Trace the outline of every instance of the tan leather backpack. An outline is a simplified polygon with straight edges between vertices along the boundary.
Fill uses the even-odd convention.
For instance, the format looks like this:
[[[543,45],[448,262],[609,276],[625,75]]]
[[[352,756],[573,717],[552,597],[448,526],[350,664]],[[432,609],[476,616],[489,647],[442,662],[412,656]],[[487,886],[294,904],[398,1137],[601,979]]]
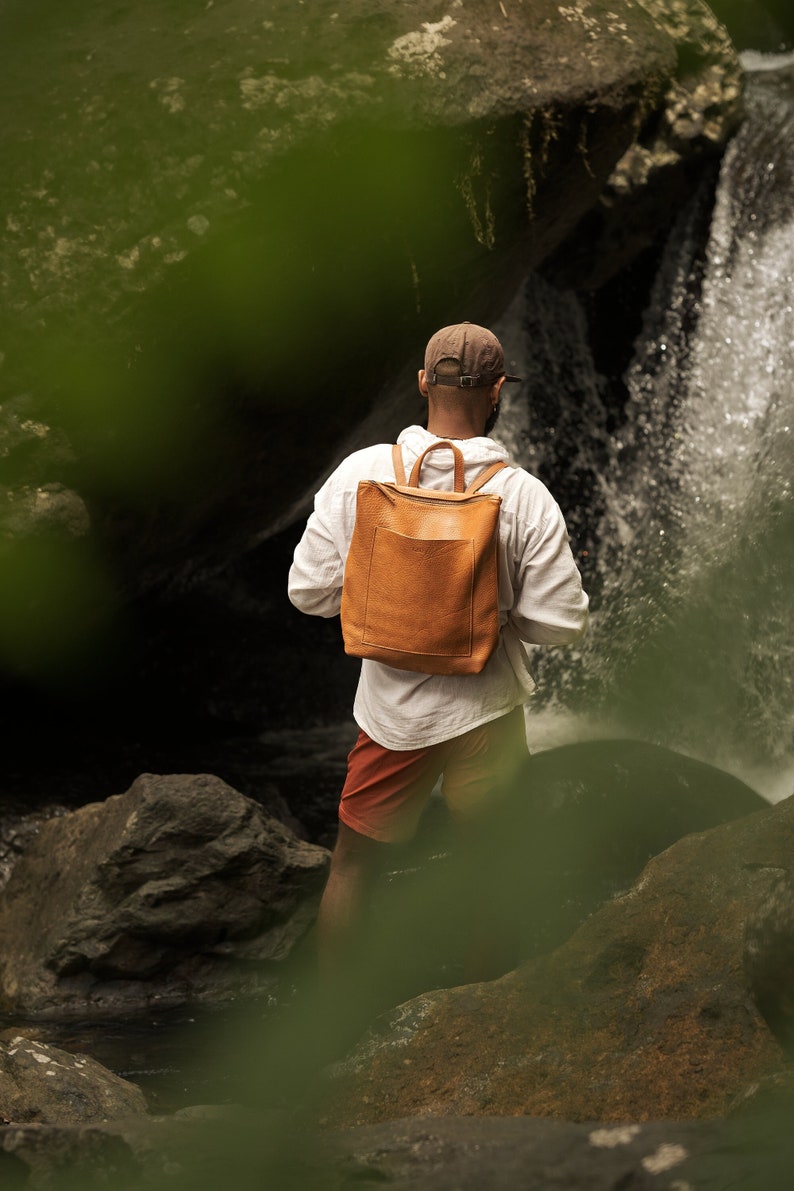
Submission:
[[[446,439],[430,445],[416,461],[407,484],[399,445],[392,447],[396,482],[362,481],[358,485],[355,526],[344,574],[341,615],[345,652],[354,656],[374,659],[397,668],[433,674],[475,674],[482,670],[496,645],[499,633],[498,598],[498,527],[501,496],[478,491],[505,463],[489,465],[464,490],[464,460],[460,449]],[[454,454],[454,491],[440,491],[419,487],[420,469],[428,453],[447,448]]]

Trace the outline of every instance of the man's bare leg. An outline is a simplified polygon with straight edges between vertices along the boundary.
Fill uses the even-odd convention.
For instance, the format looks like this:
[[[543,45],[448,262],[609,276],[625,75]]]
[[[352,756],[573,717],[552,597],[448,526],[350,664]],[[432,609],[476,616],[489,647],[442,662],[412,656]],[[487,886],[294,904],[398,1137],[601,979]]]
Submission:
[[[373,887],[386,855],[387,845],[356,832],[340,820],[336,844],[332,855],[329,876],[320,904],[317,921],[317,943],[318,963],[320,978],[328,980],[337,979],[355,956],[355,944],[361,932]]]

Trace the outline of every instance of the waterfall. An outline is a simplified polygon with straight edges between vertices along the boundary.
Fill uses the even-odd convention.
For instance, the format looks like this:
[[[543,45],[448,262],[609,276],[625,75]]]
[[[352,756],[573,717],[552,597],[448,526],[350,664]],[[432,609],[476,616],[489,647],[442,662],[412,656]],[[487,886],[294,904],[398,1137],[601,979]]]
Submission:
[[[620,378],[625,400],[620,424],[611,427],[603,392],[608,383],[595,367],[581,300],[534,279],[507,321],[524,325],[524,363],[530,373],[529,410],[521,402],[506,413],[503,437],[527,468],[539,470],[565,439],[564,464],[551,484],[564,509],[594,594],[593,626],[587,646],[567,662],[539,660],[553,684],[556,725],[563,705],[579,736],[582,730],[624,732],[680,749],[740,774],[773,799],[794,792],[794,652],[789,594],[794,584],[794,443],[791,436],[794,419],[794,61],[748,56],[748,118],[726,151],[714,195],[708,183],[679,214],[663,252],[631,360]],[[547,401],[554,391],[558,422],[545,416],[533,434],[532,408]]]

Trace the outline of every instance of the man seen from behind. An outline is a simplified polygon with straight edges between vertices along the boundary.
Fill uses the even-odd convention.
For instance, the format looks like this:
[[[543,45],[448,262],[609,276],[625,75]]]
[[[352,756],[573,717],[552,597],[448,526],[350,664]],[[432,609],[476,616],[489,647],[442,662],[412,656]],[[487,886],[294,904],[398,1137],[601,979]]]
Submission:
[[[467,322],[441,329],[429,340],[418,386],[428,405],[427,428],[412,424],[397,437],[406,474],[430,444],[449,440],[463,453],[466,485],[493,463],[507,463],[481,489],[500,496],[498,559],[499,638],[483,670],[474,674],[424,674],[364,658],[353,708],[360,735],[350,754],[339,809],[338,836],[318,916],[317,935],[321,973],[333,974],[347,954],[390,845],[411,839],[438,777],[449,813],[464,836],[486,812],[497,790],[528,754],[523,706],[534,688],[523,645],[563,645],[577,642],[587,629],[588,607],[560,508],[542,482],[510,461],[506,449],[489,436],[498,415],[502,386],[519,378],[506,375],[502,346],[490,330]],[[378,444],[353,453],[342,462],[320,489],[290,570],[289,597],[305,613],[327,617],[339,615],[345,566],[355,523],[357,489],[361,480],[396,481],[391,444]],[[437,449],[422,462],[421,487],[452,489],[453,455],[449,449]]]

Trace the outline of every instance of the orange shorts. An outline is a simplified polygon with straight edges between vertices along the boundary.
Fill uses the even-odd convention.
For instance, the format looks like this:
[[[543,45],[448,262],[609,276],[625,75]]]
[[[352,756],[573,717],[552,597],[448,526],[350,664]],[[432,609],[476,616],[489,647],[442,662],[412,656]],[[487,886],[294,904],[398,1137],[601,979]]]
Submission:
[[[463,819],[477,814],[528,754],[523,707],[519,706],[505,715],[449,740],[421,749],[402,751],[390,750],[376,743],[362,730],[348,758],[348,769],[339,807],[339,819],[356,832],[376,840],[393,843],[403,842],[411,839],[438,778],[443,774],[442,794],[453,817]]]

